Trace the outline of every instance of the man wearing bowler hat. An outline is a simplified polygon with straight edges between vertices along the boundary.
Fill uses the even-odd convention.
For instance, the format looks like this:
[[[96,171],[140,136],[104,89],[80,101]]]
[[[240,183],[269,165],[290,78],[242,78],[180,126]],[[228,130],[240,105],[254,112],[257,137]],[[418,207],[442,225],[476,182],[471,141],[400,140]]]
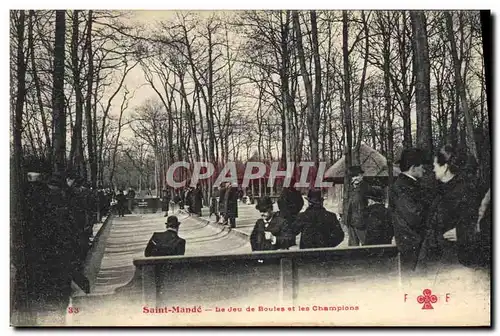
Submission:
[[[356,165],[349,168],[348,172],[350,180],[351,180],[349,188],[349,199],[345,224],[347,225],[349,237],[348,244],[350,246],[358,246],[364,243],[365,235],[365,229],[366,227],[363,218],[363,214],[367,205],[366,194],[370,187],[366,181],[364,181],[363,176],[364,172],[361,167]]]
[[[250,236],[250,240],[252,251],[275,250],[282,248],[286,248],[294,244],[288,244],[284,242],[282,231],[286,223],[285,219],[277,213],[273,211],[273,202],[269,196],[265,196],[259,199],[256,209],[261,213],[261,218],[257,220]]]
[[[178,231],[180,224],[176,216],[168,216],[166,224],[166,232],[155,232],[152,237],[149,241],[147,246],[145,250],[145,257],[156,256],[160,256],[185,255],[185,245],[186,241],[178,236]]]

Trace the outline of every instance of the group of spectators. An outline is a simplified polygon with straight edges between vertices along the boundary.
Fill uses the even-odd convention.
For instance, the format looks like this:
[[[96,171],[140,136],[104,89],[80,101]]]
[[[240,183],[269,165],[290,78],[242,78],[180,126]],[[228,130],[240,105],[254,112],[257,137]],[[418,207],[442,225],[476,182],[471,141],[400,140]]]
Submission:
[[[232,228],[236,228],[236,218],[238,218],[238,201],[241,197],[241,192],[237,185],[229,182],[223,182],[218,189],[216,187],[212,196],[210,210],[210,215],[215,214],[217,222],[224,225],[228,225]]]
[[[136,194],[134,188],[129,188],[126,195],[122,189],[119,189],[116,193],[112,193],[112,203],[116,213],[119,217],[123,217],[127,213],[131,213],[133,209],[134,205],[134,201]]]
[[[279,211],[274,211],[273,201],[268,195],[259,199],[256,208],[261,214],[261,218],[257,220],[250,236],[250,242],[253,251],[287,249],[295,244],[297,234],[301,233],[300,249],[327,247],[335,247],[343,241],[344,233],[336,214],[325,209],[323,202],[322,191],[318,189],[313,189],[308,192],[307,199],[309,204],[306,210],[301,213],[304,203],[301,192],[294,187],[295,181],[292,179],[290,187],[283,190],[277,202]]]
[[[436,270],[444,266],[459,264],[470,267],[489,268],[491,259],[491,216],[490,191],[480,186],[477,176],[477,165],[474,159],[465,152],[448,145],[439,149],[435,154],[432,161],[435,183],[426,180],[426,156],[422,150],[414,148],[403,151],[400,162],[401,174],[393,185],[390,192],[391,200],[390,210],[392,215],[396,244],[399,250],[403,272]]]
[[[200,185],[199,184],[195,187],[182,187],[174,190],[168,189],[163,189],[161,198],[162,206],[162,211],[165,211],[165,216],[167,218],[170,207],[170,203],[178,205],[180,209],[185,209],[191,214],[202,215],[201,210],[203,206],[203,193]]]
[[[372,186],[363,179],[363,170],[358,166],[349,167],[350,185],[347,213],[341,218],[347,229],[349,246],[389,244],[394,241],[400,253],[402,269],[404,273],[456,264],[473,267],[489,267],[491,255],[491,200],[490,191],[479,188],[476,162],[464,151],[446,145],[434,154],[432,164],[433,174],[425,174],[431,163],[425,151],[415,148],[404,149],[399,162],[401,172],[387,194],[381,187]],[[296,235],[301,234],[300,248],[336,247],[343,241],[345,234],[336,214],[324,208],[321,190],[310,190],[307,197],[309,205],[305,212],[300,212],[303,204],[300,192],[292,188],[285,188],[278,201],[279,211],[273,211],[273,201],[267,196],[260,199],[256,207],[261,213],[262,218],[257,221],[250,237],[252,251],[286,249],[295,244]]]
[[[16,304],[32,316],[54,313],[55,317],[63,318],[71,293],[71,281],[75,282],[80,288],[86,292],[90,291],[88,281],[83,274],[84,263],[90,248],[94,224],[99,222],[110,211],[111,193],[103,189],[93,189],[78,175],[71,172],[46,175],[32,168],[27,174],[24,187],[23,210],[24,229],[22,233],[24,245],[21,257],[24,261],[25,269],[16,273],[17,289],[24,288],[24,293],[16,292],[15,296]]]
[[[400,253],[402,273],[409,274],[417,270],[460,264],[471,267],[489,268],[491,255],[491,191],[479,189],[476,175],[477,167],[467,154],[450,146],[444,146],[433,156],[433,174],[424,174],[430,162],[425,152],[416,148],[405,149],[398,161],[401,172],[387,194],[381,187],[372,186],[364,180],[362,167],[354,166],[349,169],[350,180],[349,201],[346,214],[342,218],[347,231],[349,246],[390,244],[395,243]],[[310,189],[307,196],[308,208],[302,212],[304,201],[300,191],[294,188],[295,181],[292,180],[291,187],[284,188],[277,202],[279,210],[275,212],[272,199],[267,195],[259,199],[256,208],[261,214],[261,218],[257,220],[250,236],[252,251],[287,249],[296,244],[296,237],[300,234],[300,249],[334,247],[344,241],[345,233],[336,214],[325,209],[321,189]],[[185,241],[177,235],[179,223],[176,217],[172,216],[167,219],[167,232],[152,237],[145,255],[160,255],[184,254]],[[210,212],[218,215],[223,222],[229,222],[232,228],[236,226],[238,190],[236,186],[224,183],[213,196]],[[165,253],[158,246],[164,246]]]

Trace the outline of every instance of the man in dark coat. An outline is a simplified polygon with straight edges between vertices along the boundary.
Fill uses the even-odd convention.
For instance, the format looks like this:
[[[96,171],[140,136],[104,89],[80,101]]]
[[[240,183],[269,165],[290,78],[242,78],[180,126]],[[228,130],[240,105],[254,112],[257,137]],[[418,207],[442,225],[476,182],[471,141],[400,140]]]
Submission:
[[[269,196],[265,196],[259,199],[256,209],[261,213],[261,218],[257,220],[250,236],[250,243],[253,251],[275,250],[288,247],[285,243],[284,237],[281,230],[285,227],[285,219],[283,218],[273,211],[273,202]]]
[[[186,241],[178,236],[178,231],[180,224],[176,216],[168,216],[166,224],[166,232],[155,232],[149,241],[147,246],[145,250],[145,257],[156,256],[162,256],[185,255],[185,245]]]
[[[33,295],[36,311],[46,318],[51,318],[49,323],[64,324],[64,319],[71,292],[71,283],[75,261],[78,255],[76,250],[77,238],[70,223],[69,205],[66,181],[62,174],[55,173],[49,180],[44,198],[46,210],[46,219],[31,228],[31,244],[30,248],[31,256],[30,260],[33,266],[32,279],[35,285]]]
[[[198,214],[196,215],[202,216],[203,199],[203,195],[200,184],[198,184],[194,190],[192,192],[192,207],[193,213]]]
[[[365,236],[365,224],[363,220],[363,214],[367,205],[366,193],[367,193],[370,187],[368,183],[363,179],[364,172],[360,166],[353,166],[349,168],[349,174],[351,181],[349,188],[349,197],[347,213],[345,217],[345,223],[348,228],[349,239],[348,244],[350,246],[359,246],[360,243],[363,244]]]
[[[162,211],[166,211],[165,212],[164,218],[168,216],[170,199],[170,192],[169,190],[165,188],[162,192]]]
[[[87,196],[82,188],[83,179],[76,174],[70,173],[67,179],[68,189],[67,187],[69,205],[70,223],[72,224],[74,233],[77,237],[77,247],[75,251],[77,251],[79,256],[77,265],[79,268],[83,267],[88,248],[88,239],[86,239],[85,229],[87,225],[86,210],[86,200]]]
[[[288,188],[284,188],[277,202],[281,214],[287,221],[292,222],[294,221],[304,205],[304,200],[303,200],[301,192],[295,189],[295,179],[292,179]]]
[[[323,200],[321,190],[317,189],[311,189],[308,194],[309,207],[303,212],[298,214],[296,220],[292,223],[288,223],[283,230],[286,241],[294,241],[296,236],[301,232],[300,249],[315,248],[335,247],[341,243],[344,239],[344,233],[342,229],[335,213],[327,211],[323,205]]]
[[[368,200],[368,206],[365,211],[364,216],[364,221],[366,224],[365,241],[363,245],[376,245],[391,244],[394,233],[389,210],[386,208],[384,203],[386,198],[383,189],[379,187],[372,187],[369,191],[366,196]]]
[[[236,226],[236,219],[238,216],[238,208],[237,187],[235,186],[228,186],[228,188],[225,194],[225,217],[226,223],[229,222],[231,228],[235,228]]]
[[[98,211],[99,209],[98,214],[99,214],[98,221],[101,222],[105,214],[105,194],[104,189],[100,188],[99,188],[97,193]]]
[[[135,190],[133,188],[129,188],[128,192],[127,193],[126,198],[128,201],[128,213],[132,213],[132,212],[134,208],[134,202],[136,194]]]
[[[219,212],[218,202],[217,198],[219,197],[219,191],[216,187],[212,194],[211,199],[209,215],[210,218],[214,214],[216,218],[216,222],[219,222],[220,217]]]
[[[225,183],[221,183],[219,191],[219,198],[218,203],[219,215],[225,222],[225,211],[226,213],[225,204],[225,197],[227,190]]]
[[[403,150],[399,163],[401,173],[391,188],[390,193],[391,202],[390,207],[396,243],[400,253],[401,267],[403,272],[414,271],[417,263],[420,247],[426,231],[424,221],[426,214],[426,195],[419,182],[424,174],[425,153],[421,149],[413,148]]]
[[[184,195],[185,203],[185,204],[189,213],[193,213],[193,199],[192,197],[193,191],[191,187],[188,187],[185,192],[185,197]]]
[[[118,213],[118,216],[124,217],[125,209],[127,200],[122,190],[119,190],[116,196]]]
[[[25,309],[32,313],[34,319],[36,316],[36,312],[44,302],[36,302],[42,294],[39,282],[42,277],[48,274],[47,265],[40,263],[42,247],[45,243],[44,234],[45,228],[51,226],[52,222],[48,215],[47,198],[50,191],[41,174],[35,171],[28,173],[28,182],[25,190],[26,194],[24,199],[26,203],[25,214],[26,226],[23,231],[25,248],[15,250],[19,255],[22,260],[18,260],[14,259],[14,264],[25,263],[26,267],[26,272],[25,276],[21,276],[21,272],[16,272],[16,281],[15,290],[17,295],[14,295],[14,305],[20,309],[22,305],[26,305]],[[16,292],[24,285],[27,292]],[[18,255],[12,253],[13,258]],[[29,323],[36,323],[35,319]],[[44,289],[50,291],[50,288]],[[23,311],[23,314],[28,312]]]

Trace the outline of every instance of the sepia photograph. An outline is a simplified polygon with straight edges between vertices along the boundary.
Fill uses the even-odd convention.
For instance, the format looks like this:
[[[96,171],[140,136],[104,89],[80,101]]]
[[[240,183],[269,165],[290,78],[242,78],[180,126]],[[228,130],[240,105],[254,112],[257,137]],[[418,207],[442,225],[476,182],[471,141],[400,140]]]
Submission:
[[[9,13],[10,193],[10,327],[250,327],[273,326],[286,327],[491,327],[492,195],[492,13],[488,10],[291,10],[219,10],[11,9]]]

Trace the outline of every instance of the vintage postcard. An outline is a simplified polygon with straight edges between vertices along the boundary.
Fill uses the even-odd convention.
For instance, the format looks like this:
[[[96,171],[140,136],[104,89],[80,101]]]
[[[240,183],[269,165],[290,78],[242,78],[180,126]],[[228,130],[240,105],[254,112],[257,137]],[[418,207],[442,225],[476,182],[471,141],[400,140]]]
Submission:
[[[157,11],[85,10],[10,10],[11,219],[10,234],[11,326],[325,326],[491,326],[491,179],[492,171],[491,114],[492,32],[490,11],[326,10]]]

